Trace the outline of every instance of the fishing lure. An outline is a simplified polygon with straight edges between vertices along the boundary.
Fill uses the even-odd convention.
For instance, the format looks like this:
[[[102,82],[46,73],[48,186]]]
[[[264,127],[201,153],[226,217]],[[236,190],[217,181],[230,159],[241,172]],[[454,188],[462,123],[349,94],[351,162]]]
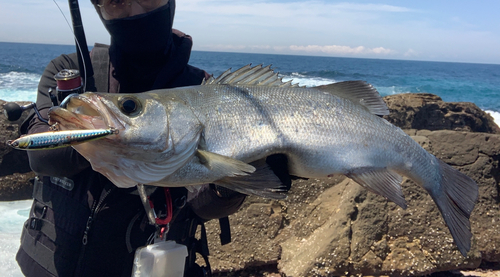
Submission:
[[[42,150],[66,147],[103,138],[109,135],[116,134],[120,131],[116,130],[118,129],[111,128],[107,129],[76,130],[64,131],[52,131],[22,136],[15,140],[8,140],[6,144],[16,149],[25,150]]]

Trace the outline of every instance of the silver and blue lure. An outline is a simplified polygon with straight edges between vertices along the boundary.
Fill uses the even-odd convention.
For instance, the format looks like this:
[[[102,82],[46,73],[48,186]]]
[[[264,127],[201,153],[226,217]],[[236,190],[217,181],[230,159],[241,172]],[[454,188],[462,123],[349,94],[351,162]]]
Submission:
[[[54,131],[32,134],[23,136],[15,140],[11,140],[7,141],[7,145],[20,150],[42,150],[59,148],[71,146],[90,141],[100,139],[113,134],[117,134],[119,130],[112,128],[107,129],[78,130],[62,131]]]

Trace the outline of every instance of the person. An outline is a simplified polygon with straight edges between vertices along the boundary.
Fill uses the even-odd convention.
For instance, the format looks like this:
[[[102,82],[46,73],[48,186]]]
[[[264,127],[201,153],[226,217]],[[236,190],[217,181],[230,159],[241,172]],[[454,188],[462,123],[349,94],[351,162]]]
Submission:
[[[72,148],[28,152],[31,169],[36,173],[33,195],[34,199],[29,218],[24,226],[21,238],[21,245],[16,256],[20,268],[25,276],[131,276],[134,254],[137,248],[146,245],[148,241],[157,231],[155,226],[150,225],[136,188],[126,189],[118,188],[102,175],[92,170],[90,164]],[[91,51],[92,61],[105,61],[105,70],[96,72],[95,81],[96,89],[89,78],[87,88],[112,93],[137,93],[158,89],[201,84],[202,80],[209,76],[206,72],[188,64],[192,43],[191,37],[172,28],[175,10],[175,0],[91,0],[111,38],[109,49],[105,47],[105,58],[95,59],[99,46]],[[154,189],[150,195],[158,214],[162,214],[169,197],[173,206],[173,217],[167,237],[188,246],[189,254],[187,259],[185,276],[200,276],[210,274],[195,263],[196,251],[200,251],[199,241],[194,238],[195,227],[207,220],[225,217],[237,211],[245,199],[245,195],[210,184],[203,187],[198,194],[189,192],[184,188],[171,188],[168,196],[162,188]],[[63,69],[78,68],[76,53],[57,57],[48,64],[40,80],[36,104],[42,117],[46,118],[52,103],[50,90],[57,86],[53,76]],[[50,127],[36,116],[31,116],[21,127],[21,132],[27,134],[49,131]],[[285,182],[290,182],[285,173]]]

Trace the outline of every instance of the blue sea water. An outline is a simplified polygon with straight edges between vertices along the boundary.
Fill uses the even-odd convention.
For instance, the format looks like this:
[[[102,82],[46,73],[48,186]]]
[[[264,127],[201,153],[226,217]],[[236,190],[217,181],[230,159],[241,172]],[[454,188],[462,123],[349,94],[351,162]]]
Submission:
[[[230,68],[236,69],[247,64],[271,64],[285,80],[293,79],[293,82],[308,86],[313,86],[348,80],[364,80],[370,83],[383,95],[406,93],[426,92],[436,94],[446,101],[455,102],[472,102],[495,117],[496,122],[500,124],[500,65],[486,64],[454,63],[392,60],[322,57],[211,52],[193,51],[190,63],[216,76]],[[45,67],[51,60],[59,55],[75,52],[75,47],[70,45],[53,45],[10,43],[0,42],[0,99],[8,101],[35,101],[38,81]],[[0,202],[0,264],[4,271],[5,276],[22,276],[13,257],[18,247],[21,227],[29,212],[30,201]]]
[[[383,96],[401,93],[413,93],[426,92],[438,95],[445,101],[454,102],[473,102],[483,109],[500,112],[500,65],[439,62],[347,58],[300,56],[207,52],[194,52],[191,59],[191,63],[217,75],[230,67],[234,69],[249,63],[266,65],[271,64],[287,80],[292,79],[302,85],[311,86],[349,80],[363,80],[372,84]]]
[[[293,79],[293,82],[308,86],[312,86],[348,80],[364,80],[372,84],[383,95],[406,93],[426,92],[436,94],[446,101],[457,102],[461,101],[472,102],[485,110],[500,112],[500,65],[438,62],[368,59],[324,57],[235,53],[192,51],[190,64],[199,67],[216,76],[220,74],[229,68],[236,69],[247,64],[269,64],[283,76],[285,80]],[[76,51],[73,45],[54,45],[11,43],[0,42],[0,99],[11,101],[16,100],[24,100],[35,101],[36,95],[37,83],[46,65],[54,58],[63,53],[68,54]]]

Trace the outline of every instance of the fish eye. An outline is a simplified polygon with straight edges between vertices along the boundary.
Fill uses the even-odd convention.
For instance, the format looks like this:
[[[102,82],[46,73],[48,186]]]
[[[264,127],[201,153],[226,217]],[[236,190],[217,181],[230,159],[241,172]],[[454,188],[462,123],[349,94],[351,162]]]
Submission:
[[[142,107],[138,99],[133,97],[122,97],[118,102],[119,109],[125,114],[131,116],[133,116],[138,115],[142,108]]]

